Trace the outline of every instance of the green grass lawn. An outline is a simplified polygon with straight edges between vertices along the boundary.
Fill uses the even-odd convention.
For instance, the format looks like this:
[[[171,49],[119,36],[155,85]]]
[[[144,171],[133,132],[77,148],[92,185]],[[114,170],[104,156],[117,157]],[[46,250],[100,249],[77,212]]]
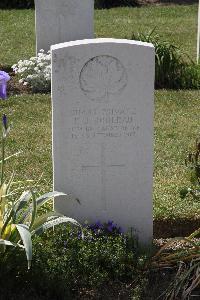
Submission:
[[[200,203],[179,199],[179,189],[188,184],[188,180],[184,162],[187,151],[191,149],[199,132],[200,100],[200,91],[172,91],[160,90],[155,93],[155,160],[154,183],[154,219],[171,218],[196,218],[200,213]],[[51,140],[51,108],[50,95],[25,95],[11,96],[9,101],[1,101],[1,111],[8,114],[9,119],[13,121],[14,125],[8,144],[9,152],[23,150],[21,157],[8,165],[9,172],[16,166],[18,179],[38,179],[43,172],[42,183],[42,191],[50,189],[52,185]],[[130,38],[133,31],[148,31],[157,26],[157,31],[164,38],[181,45],[182,49],[195,59],[196,53],[197,5],[187,6],[150,6],[139,8],[121,8],[95,11],[95,26],[96,36],[103,37]],[[35,49],[34,26],[34,10],[13,10],[7,11],[0,10],[0,65],[12,65],[20,59],[28,58],[34,54]]]
[[[156,5],[137,8],[118,8],[107,10],[95,10],[95,32],[97,37],[131,38],[133,32],[141,31],[146,32],[150,31],[156,27],[156,32],[160,34],[163,38],[181,46],[181,49],[191,56],[194,60],[196,57],[197,21],[197,13],[198,5],[190,5],[186,6],[182,5],[172,6],[154,6]],[[11,65],[15,63],[19,60],[29,58],[35,54],[34,18],[34,10],[0,10],[0,65]]]

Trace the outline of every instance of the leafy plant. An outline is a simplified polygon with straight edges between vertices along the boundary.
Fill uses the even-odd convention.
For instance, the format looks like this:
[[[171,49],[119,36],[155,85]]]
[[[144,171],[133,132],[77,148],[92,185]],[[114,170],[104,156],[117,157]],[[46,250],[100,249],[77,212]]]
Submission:
[[[161,40],[158,34],[155,34],[155,28],[152,31],[146,34],[142,33],[133,34],[132,39],[150,43],[154,44],[155,50],[155,84],[156,88],[184,89],[200,89],[200,66],[196,64],[186,55],[184,55],[178,47],[166,41]]]
[[[135,281],[139,282],[138,274],[142,275],[140,269],[142,262],[145,258],[140,255],[134,237],[127,236],[116,231],[114,222],[112,231],[99,233],[94,229],[93,224],[88,224],[83,227],[84,239],[81,238],[81,230],[77,227],[64,224],[56,227],[55,230],[49,230],[41,236],[33,236],[33,263],[30,271],[27,270],[21,250],[16,250],[16,257],[9,252],[6,256],[7,267],[1,263],[1,256],[0,259],[0,281],[7,277],[8,279],[4,285],[0,287],[1,296],[7,290],[18,299],[39,299],[55,299],[75,299],[84,298],[84,293],[87,300],[91,293],[94,299],[100,298],[95,296],[100,294],[102,299],[107,299],[106,290],[113,291],[124,294],[125,290],[128,294],[135,285]],[[104,228],[110,226],[112,222],[106,222]],[[28,293],[26,298],[20,296]],[[99,222],[94,223],[99,225]]]
[[[7,161],[13,157],[18,155],[20,153],[16,153],[8,157],[5,156],[6,140],[10,131],[11,126],[8,126],[7,116],[4,113],[2,120],[2,138],[1,142],[2,154],[0,178],[0,251],[5,253],[7,246],[11,246],[23,248],[25,250],[28,263],[28,268],[30,268],[32,257],[32,244],[31,237],[34,235],[40,235],[47,229],[62,223],[71,223],[80,226],[78,222],[55,212],[48,212],[41,215],[37,214],[39,208],[40,208],[46,203],[54,197],[64,195],[66,195],[60,192],[50,192],[38,197],[37,198],[36,193],[33,188],[23,191],[19,199],[16,195],[20,192],[14,181],[14,177],[15,173],[13,172],[9,180],[6,180],[5,175],[5,165]]]

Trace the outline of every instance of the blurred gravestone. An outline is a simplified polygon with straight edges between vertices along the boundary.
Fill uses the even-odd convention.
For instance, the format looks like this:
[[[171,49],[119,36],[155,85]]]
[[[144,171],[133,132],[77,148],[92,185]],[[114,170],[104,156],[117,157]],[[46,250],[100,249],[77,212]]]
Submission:
[[[126,230],[132,228],[137,231],[140,241],[146,243],[151,240],[153,227],[152,210],[153,153],[153,115],[154,109],[153,102],[154,80],[154,48],[151,44],[135,41],[108,39],[97,39],[71,42],[52,46],[52,89],[53,111],[53,153],[54,175],[54,189],[67,193],[71,193],[79,199],[81,204],[74,201],[66,201],[64,197],[55,201],[55,210],[75,218],[80,221],[87,220],[91,222],[99,220],[105,222],[111,219]]]
[[[94,0],[35,0],[35,11],[36,33],[36,52],[38,53],[40,49],[49,50],[51,45],[75,40],[80,39],[93,38],[93,24],[94,4]]]

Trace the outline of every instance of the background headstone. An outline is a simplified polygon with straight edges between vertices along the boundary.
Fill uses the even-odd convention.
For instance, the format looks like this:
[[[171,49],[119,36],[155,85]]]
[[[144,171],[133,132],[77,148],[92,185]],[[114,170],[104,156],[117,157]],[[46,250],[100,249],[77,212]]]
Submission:
[[[38,53],[40,49],[49,50],[51,45],[75,40],[80,39],[93,38],[94,30],[93,28],[94,0],[35,0],[35,11],[36,33],[36,52]]]
[[[53,111],[53,153],[54,175],[54,189],[67,193],[71,193],[81,201],[80,205],[74,201],[68,201],[64,198],[55,201],[55,209],[82,222],[86,220],[93,222],[99,220],[105,222],[112,220],[126,230],[133,228],[137,231],[140,241],[147,242],[152,238],[153,223],[152,216],[153,147],[153,119],[154,63],[154,47],[150,44],[135,41],[108,39],[97,39],[71,42],[52,46],[52,89]]]

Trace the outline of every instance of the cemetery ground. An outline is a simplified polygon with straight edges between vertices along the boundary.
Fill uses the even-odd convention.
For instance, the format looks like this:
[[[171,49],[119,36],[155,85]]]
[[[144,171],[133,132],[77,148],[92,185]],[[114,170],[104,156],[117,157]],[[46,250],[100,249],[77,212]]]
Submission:
[[[195,228],[199,228],[200,203],[191,199],[182,200],[179,196],[181,188],[189,185],[188,175],[184,162],[187,152],[193,148],[195,141],[199,134],[200,95],[198,90],[156,90],[155,95],[155,137],[154,172],[154,221],[155,237],[166,237],[187,235],[192,232]],[[28,178],[36,180],[41,176],[40,185],[41,192],[49,191],[52,187],[51,140],[51,100],[49,94],[32,94],[28,91],[21,89],[13,76],[16,85],[9,90],[10,96],[9,101],[1,101],[1,109],[13,123],[12,133],[8,141],[7,147],[9,152],[22,151],[21,156],[14,161],[17,179],[24,180]],[[162,38],[179,46],[195,61],[196,51],[197,5],[178,6],[149,6],[138,8],[121,8],[106,10],[95,10],[95,31],[97,37],[131,38],[132,33],[137,31],[146,32],[156,27],[156,31]],[[34,16],[34,10],[0,10],[0,36],[4,38],[0,46],[0,69],[7,70],[20,59],[27,59],[35,55]],[[109,295],[111,300],[115,291],[121,288],[122,299],[130,299],[130,289],[125,286],[115,283],[117,287],[108,285],[107,293],[112,290],[113,295]],[[154,299],[163,288],[161,279],[152,291],[152,295],[146,295],[146,299]],[[87,294],[86,291],[82,291],[84,299],[102,299],[100,295]],[[8,165],[8,173],[13,169],[13,162]],[[155,292],[159,285],[161,290]],[[27,296],[26,291],[23,298]],[[129,284],[134,282],[130,280]],[[37,300],[36,296],[32,298]]]

